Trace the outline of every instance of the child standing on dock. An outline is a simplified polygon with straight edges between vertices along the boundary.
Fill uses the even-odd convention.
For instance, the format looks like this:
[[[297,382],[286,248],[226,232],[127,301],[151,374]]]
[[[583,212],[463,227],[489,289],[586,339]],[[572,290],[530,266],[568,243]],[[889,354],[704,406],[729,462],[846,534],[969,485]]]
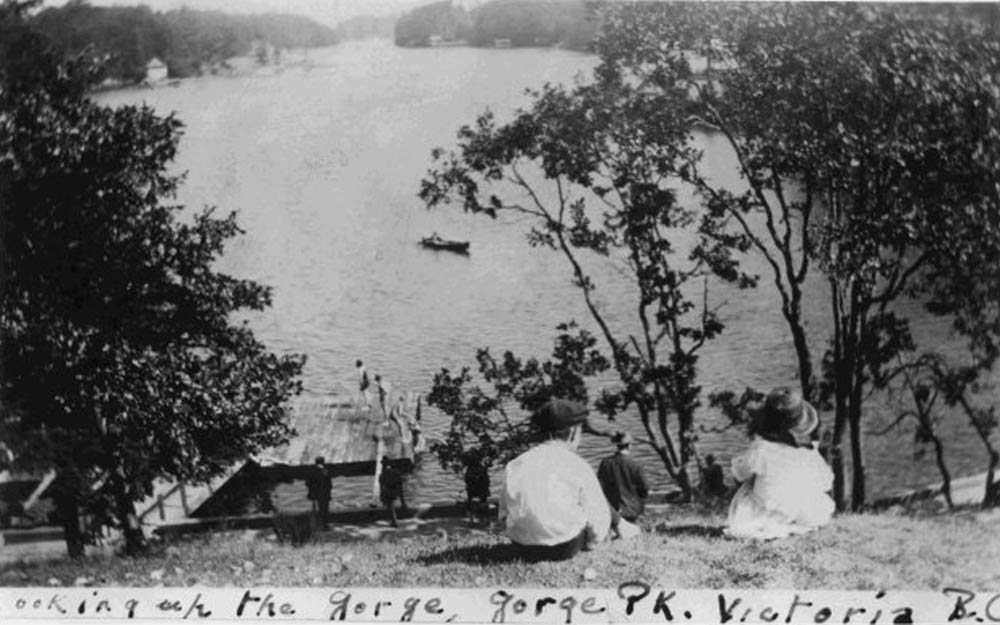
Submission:
[[[834,504],[827,492],[832,487],[833,473],[810,441],[810,436],[819,425],[818,413],[802,396],[799,391],[788,388],[777,388],[767,396],[762,407],[752,415],[751,428],[752,441],[747,451],[732,460],[732,474],[742,485],[730,504],[726,535],[747,538],[770,539],[808,532],[828,523],[834,511]]]
[[[356,362],[356,366],[359,383],[359,391],[360,395],[358,403],[360,409],[361,401],[363,399],[366,409],[370,411],[371,407],[370,402],[370,395],[369,391],[370,383],[368,375],[363,363],[359,358]]]

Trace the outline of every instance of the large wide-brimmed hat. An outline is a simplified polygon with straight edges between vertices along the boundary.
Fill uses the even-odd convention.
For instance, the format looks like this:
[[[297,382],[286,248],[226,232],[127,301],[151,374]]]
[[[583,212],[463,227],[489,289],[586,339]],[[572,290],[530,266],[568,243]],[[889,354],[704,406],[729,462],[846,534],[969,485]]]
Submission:
[[[818,411],[802,397],[801,390],[785,387],[779,387],[771,391],[766,397],[762,405],[752,413],[755,430],[776,432],[781,431],[787,431],[795,435],[804,436],[815,430],[819,423]]]
[[[555,432],[576,425],[581,425],[584,432],[605,436],[610,435],[594,425],[588,417],[589,411],[586,405],[573,401],[554,397],[541,406],[532,416],[532,423],[543,432]]]

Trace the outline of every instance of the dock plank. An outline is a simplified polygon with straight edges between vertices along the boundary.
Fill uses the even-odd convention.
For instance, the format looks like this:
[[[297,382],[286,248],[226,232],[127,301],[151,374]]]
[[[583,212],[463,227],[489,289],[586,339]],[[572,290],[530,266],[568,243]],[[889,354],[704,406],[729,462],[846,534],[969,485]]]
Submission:
[[[316,457],[322,456],[328,464],[343,464],[376,461],[379,451],[378,443],[381,439],[385,454],[394,459],[413,458],[412,436],[408,429],[391,420],[385,423],[381,410],[374,406],[369,410],[363,408],[359,409],[336,398],[310,398],[294,402],[291,408],[291,424],[297,433],[287,444],[270,450],[261,456],[264,464],[282,464],[296,466],[311,465]]]

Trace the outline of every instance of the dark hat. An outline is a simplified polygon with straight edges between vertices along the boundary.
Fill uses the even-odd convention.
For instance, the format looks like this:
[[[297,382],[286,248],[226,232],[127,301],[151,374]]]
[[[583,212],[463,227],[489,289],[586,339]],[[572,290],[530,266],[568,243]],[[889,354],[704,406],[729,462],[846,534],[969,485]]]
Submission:
[[[541,406],[532,416],[532,421],[536,427],[546,432],[554,432],[580,424],[585,432],[605,436],[609,434],[595,427],[588,419],[588,409],[586,405],[572,401],[554,397]]]
[[[803,399],[801,392],[797,389],[785,387],[780,387],[771,391],[766,397],[762,405],[753,415],[755,430],[772,432],[787,431],[797,435],[805,435],[815,430],[819,422],[818,412],[814,407]]]
[[[321,465],[325,465],[325,459],[323,456],[319,456],[315,458],[314,464]]]
[[[632,442],[632,438],[631,434],[625,431],[617,431],[611,438],[611,442],[620,447],[624,447],[629,446]]]

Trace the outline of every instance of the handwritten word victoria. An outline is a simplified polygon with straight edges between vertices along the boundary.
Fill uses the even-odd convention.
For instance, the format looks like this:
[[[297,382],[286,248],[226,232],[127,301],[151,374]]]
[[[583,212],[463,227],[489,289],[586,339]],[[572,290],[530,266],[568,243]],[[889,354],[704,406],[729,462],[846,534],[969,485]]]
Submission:
[[[104,620],[146,619],[252,621],[418,622],[565,623],[714,623],[740,625],[747,623],[840,623],[862,625],[933,622],[1000,623],[1000,593],[969,590],[950,586],[938,591],[910,592],[882,591],[847,591],[684,590],[657,588],[645,581],[628,581],[614,588],[574,589],[508,588],[479,589],[303,588],[239,589],[205,588],[0,588],[0,622],[90,618]]]

